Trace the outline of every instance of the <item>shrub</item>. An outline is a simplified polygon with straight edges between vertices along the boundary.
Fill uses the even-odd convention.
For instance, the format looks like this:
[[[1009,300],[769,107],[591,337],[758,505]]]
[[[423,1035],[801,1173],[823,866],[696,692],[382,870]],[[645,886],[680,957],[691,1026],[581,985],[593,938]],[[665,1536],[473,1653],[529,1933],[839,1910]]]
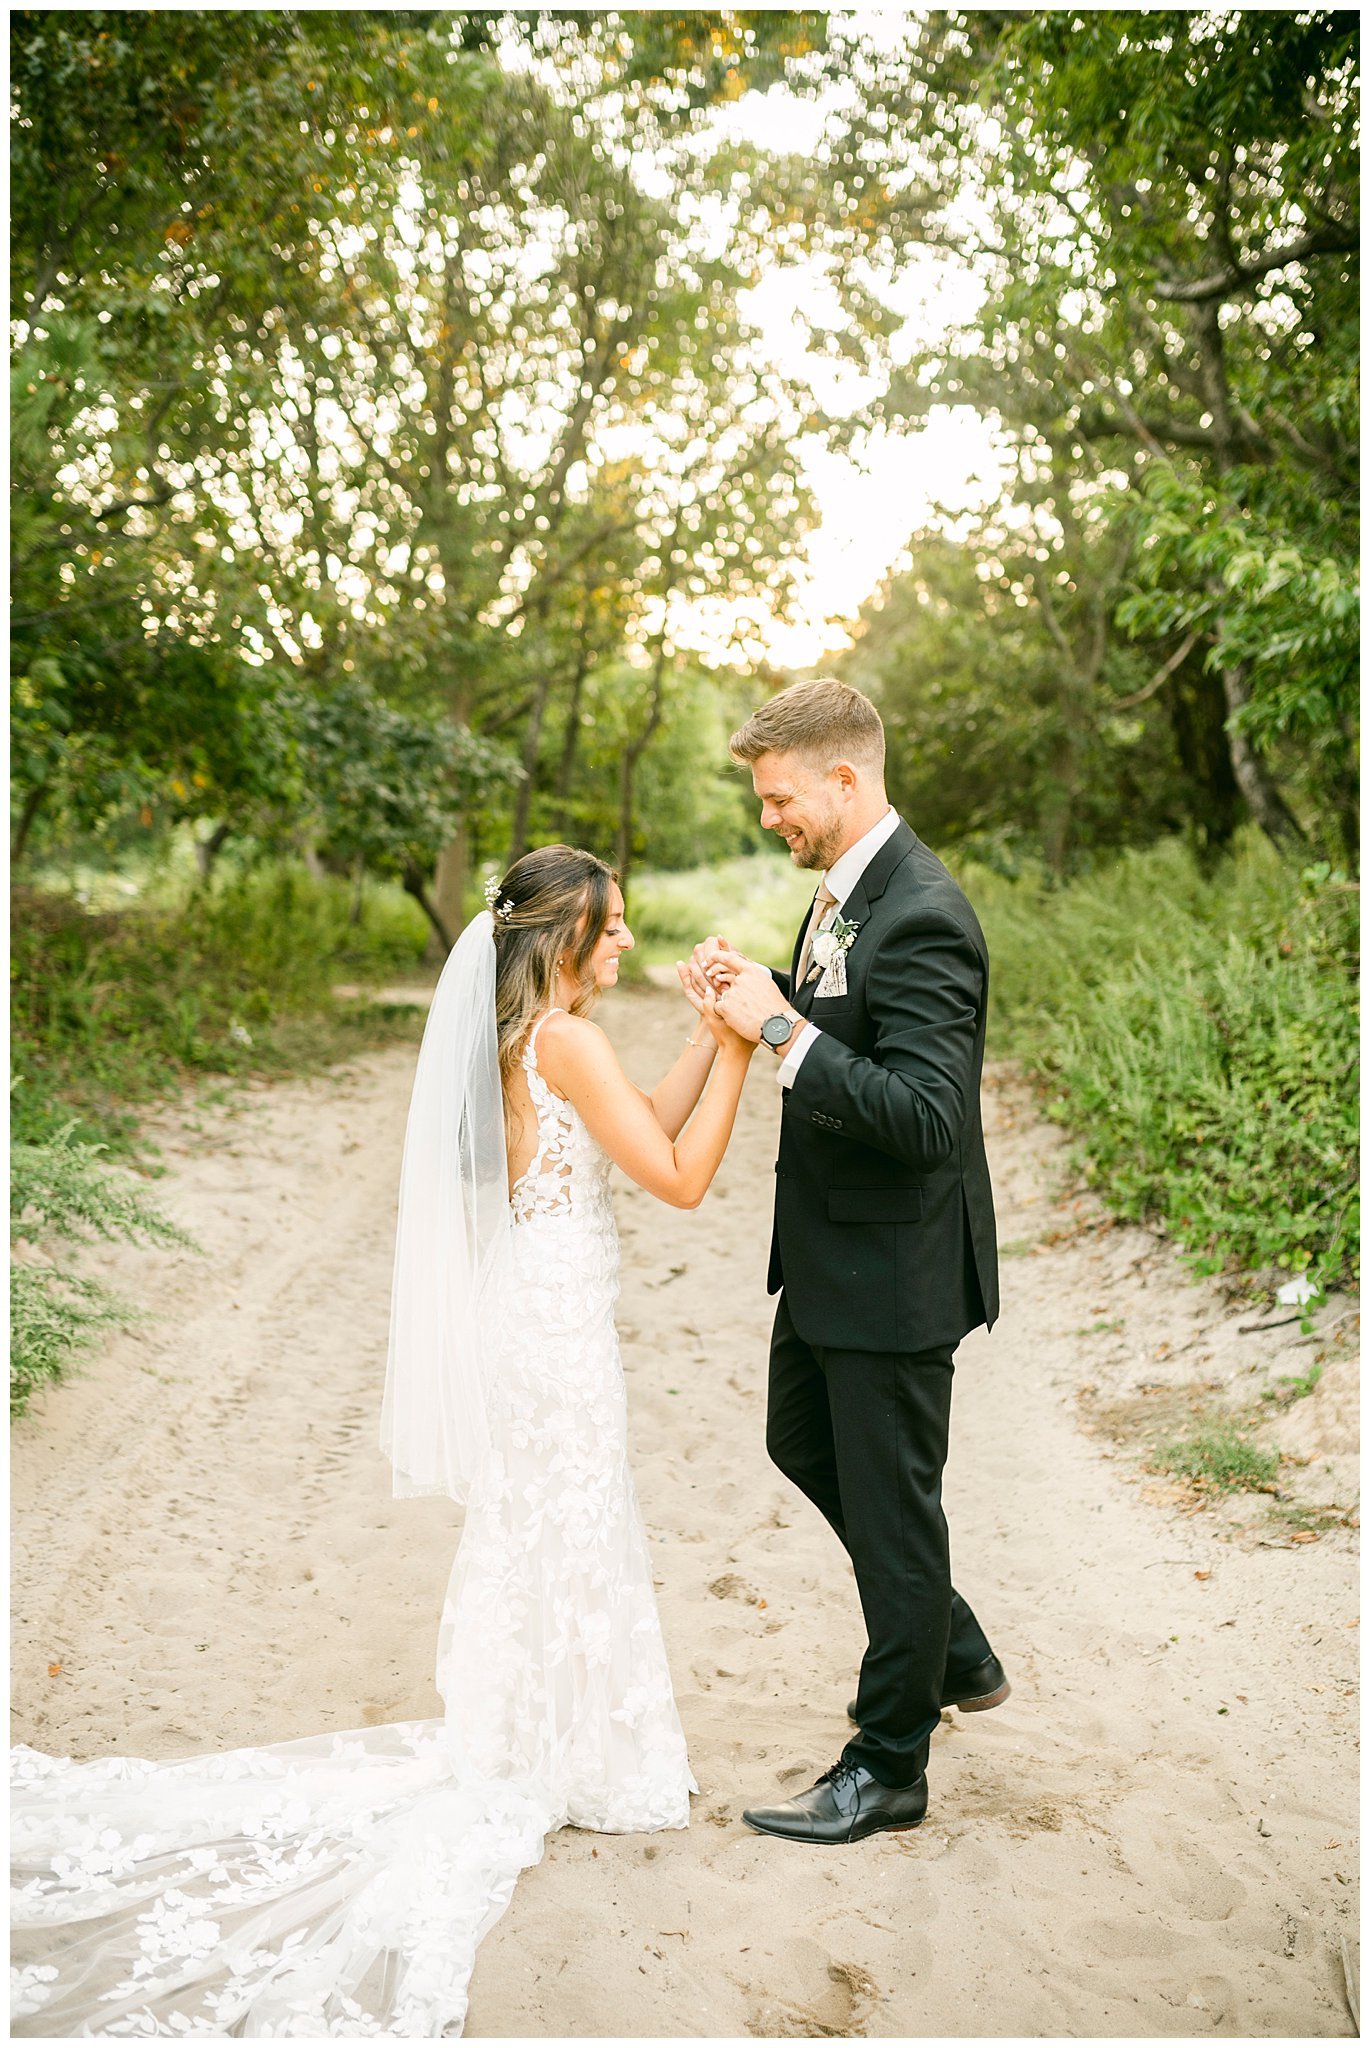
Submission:
[[[1197,1271],[1305,1272],[1324,1288],[1356,1280],[1359,1252],[1355,892],[1323,867],[1298,876],[1261,842],[1246,844],[1209,875],[1179,841],[1125,856],[1094,876],[1059,891],[972,874],[965,879],[985,925],[992,959],[992,1040],[1041,1078],[1050,1114],[1080,1135],[1086,1175],[1121,1215],[1160,1224],[1179,1241]]]
[[[771,965],[788,965],[797,927],[813,898],[817,877],[795,870],[787,860],[765,853],[740,857],[683,872],[645,872],[632,878],[627,905],[628,922],[639,945],[625,960],[631,972],[640,973],[647,965],[667,963],[685,955],[709,932],[719,932],[742,951]]]
[[[42,1142],[17,1143],[11,1151],[11,1415],[24,1414],[36,1388],[59,1377],[100,1332],[138,1320],[136,1312],[94,1281],[35,1256],[38,1246],[59,1238],[69,1244],[120,1238],[196,1249],[193,1239],[153,1208],[128,1174],[109,1170],[100,1161],[104,1146],[79,1142],[70,1123]],[[23,1247],[26,1256],[13,1257],[13,1247]]]
[[[231,873],[213,890],[196,890],[182,907],[140,905],[92,915],[71,898],[25,893],[16,898],[12,945],[13,1033],[11,1232],[24,1249],[11,1268],[11,1412],[23,1413],[36,1388],[59,1377],[100,1332],[135,1320],[134,1311],[72,1268],[72,1247],[97,1237],[170,1244],[190,1242],[151,1207],[130,1177],[103,1164],[105,1151],[135,1151],[137,1107],[208,1073],[297,1070],[390,1035],[412,1036],[420,1019],[334,1003],[332,982],[344,974],[366,980],[417,965],[427,942],[426,920],[396,886],[369,890],[357,923],[351,888],[284,863]]]
[[[1075,1134],[1087,1177],[1117,1214],[1163,1227],[1200,1272],[1228,1271],[1267,1291],[1275,1273],[1306,1273],[1324,1288],[1356,1281],[1359,1255],[1355,889],[1323,866],[1298,874],[1256,836],[1209,868],[1178,838],[1125,854],[1065,888],[967,866],[957,869],[985,927],[991,955],[990,1053],[1019,1060],[1040,1082],[1047,1111]],[[753,958],[786,960],[815,879],[764,853],[684,872],[635,878],[627,913],[640,945],[629,971],[679,956],[709,929],[720,929]]]
[[[352,924],[352,892],[340,879],[312,877],[296,865],[274,864],[227,877],[221,887],[194,892],[183,908],[137,906],[91,915],[69,899],[25,892],[16,898],[12,943],[12,1056],[19,1080],[14,1099],[14,1128],[19,1137],[48,1136],[76,1111],[87,1133],[122,1149],[130,1145],[136,1107],[204,1074],[275,1070],[309,1064],[302,1042],[312,1031],[321,1055],[339,1057],[357,1020],[337,1015],[337,1032],[318,1031],[338,1013],[331,987],[341,977],[369,980],[417,966],[427,941],[423,915],[395,885],[368,891],[359,924]]]

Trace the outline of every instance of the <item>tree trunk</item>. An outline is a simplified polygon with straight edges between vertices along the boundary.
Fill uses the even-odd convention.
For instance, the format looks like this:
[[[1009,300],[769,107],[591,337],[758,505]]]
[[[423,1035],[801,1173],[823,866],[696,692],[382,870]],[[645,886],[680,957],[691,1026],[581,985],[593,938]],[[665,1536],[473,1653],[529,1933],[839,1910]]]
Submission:
[[[231,827],[227,822],[220,822],[205,840],[195,840],[195,856],[200,883],[208,884],[217,858],[231,834]]]
[[[433,888],[435,912],[430,912],[437,932],[457,933],[462,928],[471,863],[471,849],[469,832],[464,820],[439,856]],[[450,938],[443,941],[450,951]]]
[[[1041,819],[1042,852],[1044,864],[1053,883],[1063,883],[1066,876],[1074,817],[1073,767],[1068,757],[1058,755]]]
[[[1227,733],[1234,778],[1256,822],[1278,848],[1284,851],[1304,844],[1304,834],[1271,780],[1238,720],[1238,716],[1249,700],[1244,671],[1240,665],[1222,670],[1223,689],[1228,708]]]
[[[1250,699],[1245,672],[1240,664],[1222,670],[1222,682],[1228,712],[1226,728],[1234,778],[1255,820],[1281,851],[1303,842],[1303,834],[1240,724],[1239,715]],[[1205,395],[1213,423],[1216,468],[1223,476],[1237,466],[1241,452],[1227,370],[1219,304],[1214,301],[1194,307],[1191,316],[1197,343]]]
[[[1337,768],[1332,781],[1332,802],[1342,839],[1348,872],[1353,876],[1358,873],[1360,849],[1360,797],[1359,778],[1352,764]]]
[[[1083,617],[1072,619],[1070,633],[1059,615],[1047,576],[1037,575],[1034,584],[1043,619],[1060,658],[1057,698],[1058,735],[1053,753],[1050,783],[1040,822],[1045,863],[1054,881],[1065,881],[1076,826],[1086,744],[1095,719],[1096,691],[1106,655],[1115,576],[1087,591]],[[1057,496],[1068,535],[1074,522],[1066,508],[1069,488],[1063,487]]]
[[[427,917],[444,955],[451,952],[454,942],[455,926],[449,926],[442,916],[440,906],[435,904],[429,894],[424,876],[417,867],[410,866],[405,869],[402,879],[402,886],[417,902]]]
[[[569,801],[580,737],[580,708],[588,665],[588,660],[579,665],[573,681],[567,712],[567,723],[555,786],[558,805],[554,829],[559,839],[566,841],[570,836],[570,810]]]
[[[1201,645],[1175,670],[1165,693],[1165,707],[1179,763],[1194,787],[1188,808],[1191,820],[1207,853],[1216,854],[1229,844],[1246,807],[1235,778],[1226,726],[1227,704],[1220,678],[1205,666]]]
[[[523,774],[517,793],[506,866],[510,866],[527,851],[528,830],[538,762],[542,727],[552,684],[551,672],[545,672],[535,692],[525,729],[521,759]]]
[[[349,926],[356,927],[361,924],[363,905],[363,895],[366,869],[364,858],[359,854],[354,861],[353,892],[349,910]]]
[[[49,786],[45,782],[31,788],[26,798],[14,835],[11,848],[11,861],[16,864],[22,859],[31,829],[38,815]]]
[[[632,858],[635,776],[642,757],[660,725],[664,707],[664,682],[667,657],[664,640],[659,644],[653,670],[647,719],[642,731],[632,743],[625,747],[620,763],[619,794],[619,819],[616,860],[620,888],[626,893]]]
[[[638,756],[631,750],[625,750],[620,762],[619,813],[615,861],[620,888],[626,893],[631,865],[635,775]]]

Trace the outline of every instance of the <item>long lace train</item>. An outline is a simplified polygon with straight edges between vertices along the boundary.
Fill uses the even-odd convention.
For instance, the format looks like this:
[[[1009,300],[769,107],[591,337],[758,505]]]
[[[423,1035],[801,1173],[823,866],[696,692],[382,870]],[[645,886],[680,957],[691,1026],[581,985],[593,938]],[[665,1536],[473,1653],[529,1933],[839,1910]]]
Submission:
[[[14,1926],[11,2025],[14,2033],[45,2035],[435,2036],[461,2030],[475,1945],[507,1905],[519,1871],[538,1860],[554,1817],[538,1790],[486,1782],[463,1787],[452,1774],[443,1723],[432,1720],[162,1764],[117,1758],[76,1765],[20,1748],[13,1757]]]

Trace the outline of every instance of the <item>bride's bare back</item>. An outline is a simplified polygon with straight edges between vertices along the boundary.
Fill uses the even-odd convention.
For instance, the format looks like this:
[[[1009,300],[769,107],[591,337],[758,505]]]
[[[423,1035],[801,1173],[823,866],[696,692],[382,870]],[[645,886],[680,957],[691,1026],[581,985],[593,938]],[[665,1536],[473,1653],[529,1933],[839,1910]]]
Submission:
[[[518,1183],[531,1167],[538,1148],[537,1118],[526,1075],[521,1064],[505,1084],[505,1097],[508,1110],[506,1129],[509,1192],[512,1197]]]
[[[557,1008],[547,1012],[531,1032],[538,1073],[556,1099],[569,1103],[601,1150],[639,1185],[674,1207],[694,1208],[704,1196],[727,1145],[752,1046],[726,1032],[715,1085],[708,1089],[696,1110],[700,1076],[695,1075],[684,1114],[665,1129],[655,1099],[637,1087],[625,1074],[605,1033],[596,1024]],[[535,1160],[538,1147],[537,1116],[522,1061],[505,1086],[511,1113],[507,1142],[510,1193]],[[688,1115],[689,1129],[676,1135]]]

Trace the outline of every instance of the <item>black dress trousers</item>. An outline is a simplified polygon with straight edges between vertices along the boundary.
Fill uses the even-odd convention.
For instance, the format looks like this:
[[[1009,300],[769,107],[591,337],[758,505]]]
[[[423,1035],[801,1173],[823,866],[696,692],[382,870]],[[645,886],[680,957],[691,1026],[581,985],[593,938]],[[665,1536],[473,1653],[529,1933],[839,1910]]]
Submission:
[[[951,1586],[948,1535],[940,1494],[947,1448],[955,1346],[902,1354],[811,1347],[796,1332],[782,1291],[777,1308],[770,1355],[767,1449],[773,1461],[824,1515],[850,1554],[869,1638],[856,1696],[860,1732],[843,1753],[891,1787],[911,1784],[926,1764],[928,1740],[938,1722],[944,1673],[973,1670],[993,1653],[973,1613]]]

